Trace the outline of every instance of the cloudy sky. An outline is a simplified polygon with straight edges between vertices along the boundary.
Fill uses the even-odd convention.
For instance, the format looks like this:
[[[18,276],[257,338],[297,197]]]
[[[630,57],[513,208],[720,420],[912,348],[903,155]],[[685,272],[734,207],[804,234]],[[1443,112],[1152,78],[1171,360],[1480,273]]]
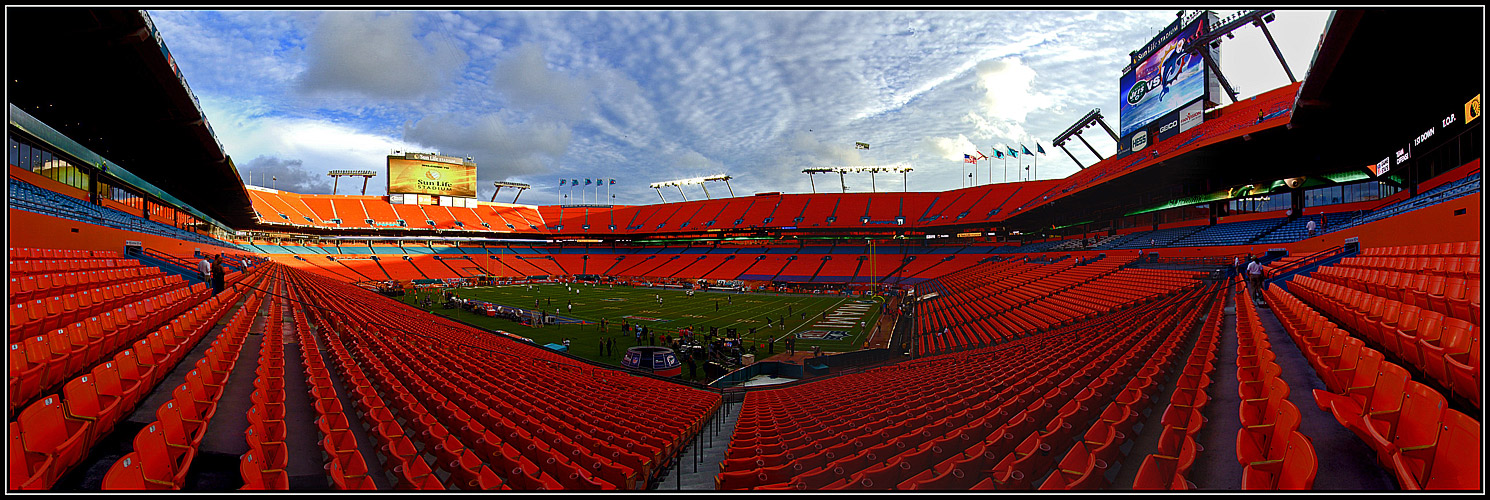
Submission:
[[[1118,78],[1127,58],[1174,19],[1176,11],[191,11],[164,10],[149,12],[220,138],[246,180],[274,174],[279,188],[309,193],[330,193],[329,169],[385,170],[385,156],[393,149],[474,157],[480,167],[479,197],[490,200],[494,179],[533,184],[522,203],[559,203],[559,178],[616,178],[614,203],[642,204],[660,201],[650,182],[727,172],[738,195],[767,191],[806,192],[811,188],[803,167],[910,164],[909,188],[922,191],[960,188],[966,152],[1040,143],[1051,154],[1039,158],[1039,179],[1066,177],[1078,167],[1048,141],[1093,108],[1102,108],[1110,126],[1118,127]],[[1221,45],[1223,72],[1245,98],[1289,83],[1259,29],[1247,26]],[[1280,11],[1270,28],[1296,76],[1303,78],[1329,13],[1325,11]],[[1104,156],[1116,149],[1113,141],[1098,133],[1085,135]],[[879,190],[901,190],[899,175],[876,177]],[[848,177],[849,191],[869,191],[869,178]],[[384,174],[369,183],[368,194],[384,194]],[[1077,143],[1071,151],[1087,165],[1096,159]],[[855,150],[856,140],[871,144],[870,150]],[[837,180],[821,178],[820,191]],[[1000,161],[993,180],[1004,180]],[[689,199],[703,197],[695,185]]]

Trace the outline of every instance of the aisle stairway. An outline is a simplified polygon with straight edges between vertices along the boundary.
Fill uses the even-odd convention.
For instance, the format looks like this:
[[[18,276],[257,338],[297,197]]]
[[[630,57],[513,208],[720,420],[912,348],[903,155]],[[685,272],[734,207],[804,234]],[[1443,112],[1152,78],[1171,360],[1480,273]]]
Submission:
[[[739,418],[743,402],[723,403],[714,418],[710,419],[701,432],[680,451],[678,462],[663,471],[651,488],[657,490],[716,490],[715,478],[721,464],[727,456],[730,441]]]

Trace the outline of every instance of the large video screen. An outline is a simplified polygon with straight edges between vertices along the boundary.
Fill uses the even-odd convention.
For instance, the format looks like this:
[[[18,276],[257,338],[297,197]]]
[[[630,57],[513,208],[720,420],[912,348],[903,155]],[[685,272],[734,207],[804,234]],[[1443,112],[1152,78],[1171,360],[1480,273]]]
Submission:
[[[474,164],[393,157],[388,157],[388,194],[408,194],[446,196],[472,198],[476,196],[477,168]]]
[[[1185,54],[1185,49],[1204,32],[1208,16],[1200,16],[1191,24],[1181,29],[1166,29],[1161,38],[1172,33],[1170,38],[1164,41],[1120,78],[1120,135],[1125,136],[1172,112],[1205,96],[1207,84],[1205,65],[1199,54]]]

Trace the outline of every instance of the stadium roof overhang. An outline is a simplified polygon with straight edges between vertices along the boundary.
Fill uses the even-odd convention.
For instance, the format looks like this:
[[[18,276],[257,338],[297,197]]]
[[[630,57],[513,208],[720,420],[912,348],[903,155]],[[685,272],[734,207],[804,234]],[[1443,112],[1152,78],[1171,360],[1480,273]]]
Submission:
[[[1271,183],[1285,178],[1306,177],[1321,181],[1347,171],[1369,172],[1366,168],[1411,143],[1413,139],[1453,113],[1462,118],[1466,102],[1481,92],[1483,65],[1482,8],[1342,10],[1332,15],[1298,95],[1290,122],[1194,150],[1034,208],[1005,222],[1006,229],[1030,232],[1087,221],[1094,222],[1093,228],[1102,227],[1105,222],[1176,200],[1197,198],[1238,186]]]
[[[1462,122],[1466,103],[1483,91],[1484,49],[1484,8],[1438,8],[1339,10],[1331,17],[1316,53],[1315,60],[1301,88],[1294,114],[1294,153],[1327,159],[1332,164],[1364,168],[1411,144],[1415,138],[1452,116]]]
[[[213,218],[237,228],[251,227],[255,221],[250,199],[237,172],[208,123],[198,103],[146,15],[140,10],[100,8],[7,8],[9,94],[11,103],[88,148]]]

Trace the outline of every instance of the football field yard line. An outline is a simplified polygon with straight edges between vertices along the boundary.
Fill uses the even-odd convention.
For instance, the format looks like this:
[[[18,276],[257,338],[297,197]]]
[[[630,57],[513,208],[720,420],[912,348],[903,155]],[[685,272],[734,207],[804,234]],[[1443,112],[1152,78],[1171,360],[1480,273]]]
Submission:
[[[794,334],[799,330],[813,322],[810,321],[805,321],[796,328],[789,331],[774,340],[779,341],[789,336]],[[824,311],[834,310],[833,309],[841,305],[844,301],[848,300],[848,297],[844,297],[829,307]]]
[[[848,341],[850,347],[857,346],[861,346],[860,340],[863,338],[870,326],[877,322],[880,312],[876,307],[883,307],[882,303],[875,301],[875,306],[866,311],[864,316],[860,321],[865,325],[856,329],[859,331]],[[827,310],[833,310],[840,306],[846,301],[855,297],[849,296],[841,299]],[[794,334],[798,330],[812,322],[804,322],[803,324],[779,338],[784,338],[788,335]],[[826,341],[829,342],[843,342],[841,341]],[[855,329],[852,325],[849,329]]]
[[[693,318],[702,321],[713,321],[728,320],[734,318],[745,320],[751,319],[761,313],[763,308],[766,316],[774,312],[778,313],[776,320],[785,316],[783,307],[789,300],[792,304],[806,308],[814,307],[814,305],[802,304],[799,297],[774,295],[732,294],[730,295],[744,297],[761,302],[746,309],[711,317],[705,314],[705,318]],[[704,307],[703,313],[707,313],[709,305],[685,304],[681,308],[665,307],[659,314],[670,313],[675,310],[684,313],[695,313],[697,307]],[[731,327],[741,328],[735,325],[742,325],[746,332],[737,332],[742,334],[741,338],[747,338],[749,326],[755,322],[734,320],[730,323],[718,327],[721,331]],[[836,307],[836,303],[823,310]],[[812,297],[808,299],[821,299],[821,297]],[[748,337],[755,340],[759,337]],[[765,327],[757,326],[758,330]],[[707,304],[712,305],[712,299]],[[699,297],[696,293],[695,298]]]

